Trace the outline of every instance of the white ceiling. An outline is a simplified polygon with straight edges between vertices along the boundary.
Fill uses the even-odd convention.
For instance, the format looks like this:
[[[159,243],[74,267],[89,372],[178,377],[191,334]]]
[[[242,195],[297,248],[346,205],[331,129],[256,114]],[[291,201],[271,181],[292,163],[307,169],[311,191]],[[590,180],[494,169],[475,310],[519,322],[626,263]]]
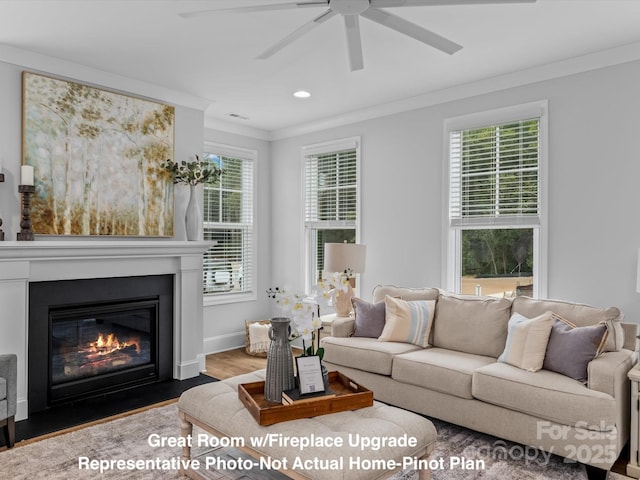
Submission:
[[[177,13],[205,9],[285,2],[289,0],[0,0],[0,43],[150,83],[211,101],[206,117],[271,132],[425,94],[558,61],[640,42],[640,0],[539,0],[535,3],[394,8],[388,10],[460,44],[465,48],[450,56],[363,18],[360,22],[365,67],[362,71],[349,72],[343,18],[336,16],[265,61],[254,58],[263,50],[324,11],[323,7],[248,13],[222,13],[190,19],[181,18]],[[298,89],[310,90],[312,97],[306,100],[295,99],[291,93]],[[229,118],[228,112],[244,116],[247,120]]]

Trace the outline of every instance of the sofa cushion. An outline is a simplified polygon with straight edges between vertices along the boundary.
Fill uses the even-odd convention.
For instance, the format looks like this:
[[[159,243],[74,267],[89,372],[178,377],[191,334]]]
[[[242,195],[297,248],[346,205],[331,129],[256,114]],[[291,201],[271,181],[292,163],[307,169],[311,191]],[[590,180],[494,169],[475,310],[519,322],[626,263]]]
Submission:
[[[373,303],[384,302],[386,296],[388,295],[395,298],[399,298],[407,301],[416,300],[437,300],[440,292],[437,288],[414,288],[400,287],[389,285],[379,285],[374,288],[373,295]]]
[[[604,347],[604,351],[619,351],[624,346],[624,333],[621,323],[623,316],[619,309],[615,307],[603,308],[595,307],[588,305],[558,300],[540,300],[522,296],[514,298],[512,310],[525,316],[531,318],[547,311],[551,311],[559,315],[580,327],[584,326],[595,325],[601,322],[606,322],[609,333]]]
[[[510,315],[511,301],[507,299],[443,293],[439,296],[436,306],[436,313],[433,330],[433,346],[450,349],[462,352],[497,358],[504,350],[507,334],[507,326]]]
[[[472,375],[476,369],[495,362],[495,358],[458,352],[451,350],[436,348],[430,348],[397,355],[393,361],[392,378],[397,381],[418,386],[467,399],[472,399]]]
[[[378,338],[381,335],[385,325],[385,303],[370,303],[356,297],[352,297],[352,302],[355,320],[355,326],[353,336],[358,337]]]
[[[385,301],[385,323],[383,331],[379,338],[380,341],[390,341],[410,343],[425,348],[429,346],[428,340],[432,328],[435,309],[435,300],[424,300],[408,301],[386,296]]]
[[[6,379],[1,377],[0,378],[0,400],[5,399],[7,395],[6,386]]]
[[[591,326],[580,327],[554,314],[552,328],[543,365],[544,369],[565,375],[583,383],[587,381],[588,375],[587,371],[588,365],[600,352],[603,347],[607,337],[607,328],[605,323]]]
[[[420,347],[408,343],[390,342],[381,342],[376,339],[361,337],[351,337],[347,338],[337,337],[326,337],[320,342],[324,349],[324,359],[331,363],[383,375],[391,375],[393,359],[395,355],[419,349]]]
[[[473,373],[472,390],[473,396],[479,400],[554,422],[570,426],[581,426],[588,429],[603,431],[612,429],[616,426],[617,411],[615,399],[607,394],[587,388],[582,383],[560,374],[544,370],[536,372],[528,372],[504,363],[495,363],[478,369]]]
[[[497,360],[500,362],[507,363],[514,366],[528,371],[535,372],[542,368],[553,322],[551,311],[541,315],[531,319],[517,313],[513,314],[508,323],[508,334],[504,351]]]

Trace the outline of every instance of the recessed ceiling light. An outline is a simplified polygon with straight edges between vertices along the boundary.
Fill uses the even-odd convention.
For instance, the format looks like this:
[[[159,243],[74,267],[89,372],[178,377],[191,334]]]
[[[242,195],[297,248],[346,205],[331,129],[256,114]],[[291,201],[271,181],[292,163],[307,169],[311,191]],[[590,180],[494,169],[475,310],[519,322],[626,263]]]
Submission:
[[[301,90],[297,91],[292,94],[297,98],[307,98],[311,96],[311,93],[307,91]]]

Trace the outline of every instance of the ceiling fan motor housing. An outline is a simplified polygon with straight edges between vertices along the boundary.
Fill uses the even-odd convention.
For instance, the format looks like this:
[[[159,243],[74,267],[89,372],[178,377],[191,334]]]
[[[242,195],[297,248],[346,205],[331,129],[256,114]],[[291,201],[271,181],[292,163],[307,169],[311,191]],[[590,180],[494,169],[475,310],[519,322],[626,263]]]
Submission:
[[[370,6],[369,0],[330,0],[329,5],[331,9],[343,15],[358,15],[367,10]]]

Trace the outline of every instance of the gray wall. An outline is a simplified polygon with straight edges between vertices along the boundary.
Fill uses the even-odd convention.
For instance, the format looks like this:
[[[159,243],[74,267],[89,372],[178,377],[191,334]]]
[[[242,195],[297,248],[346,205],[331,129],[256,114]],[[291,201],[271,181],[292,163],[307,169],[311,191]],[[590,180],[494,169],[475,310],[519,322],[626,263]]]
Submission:
[[[375,284],[388,283],[406,286],[440,286],[444,261],[442,253],[443,165],[443,122],[447,118],[545,99],[549,101],[548,296],[605,306],[614,305],[621,308],[630,322],[640,320],[640,295],[635,292],[637,256],[640,239],[639,189],[640,167],[637,144],[640,104],[640,62],[634,62],[450,102],[292,138],[274,141],[272,145],[272,218],[274,283],[302,286],[302,169],[301,146],[357,135],[362,137],[362,242],[368,246],[366,272],[361,277],[361,295],[369,300]]]
[[[244,345],[245,341],[245,330],[244,321],[268,318],[271,308],[265,291],[269,288],[272,273],[271,266],[271,207],[270,142],[206,128],[205,133],[205,140],[210,142],[256,150],[257,154],[256,171],[257,190],[255,200],[257,209],[256,218],[257,265],[256,300],[244,302],[205,306],[204,311],[204,349],[205,353],[225,350]]]
[[[636,139],[640,124],[636,112],[640,111],[640,61],[433,106],[273,142],[203,128],[203,111],[193,106],[176,106],[176,158],[185,158],[202,150],[203,140],[257,150],[257,239],[258,251],[256,301],[209,306],[204,309],[204,340],[206,353],[244,344],[244,320],[268,317],[273,309],[263,293],[271,285],[285,285],[298,288],[303,285],[302,168],[301,146],[357,135],[362,138],[362,242],[368,246],[367,271],[361,277],[361,295],[368,299],[375,284],[388,283],[411,286],[439,286],[442,279],[443,123],[446,118],[544,99],[549,101],[549,205],[548,296],[597,304],[619,306],[631,322],[640,319],[640,295],[635,292],[637,250],[640,245],[638,182],[640,175]],[[0,216],[8,240],[14,239],[19,227],[19,200],[17,192],[21,154],[21,74],[23,66],[0,62],[0,150],[6,183],[0,184]],[[143,85],[79,67],[70,68],[52,61],[43,71],[138,94],[147,91]]]

